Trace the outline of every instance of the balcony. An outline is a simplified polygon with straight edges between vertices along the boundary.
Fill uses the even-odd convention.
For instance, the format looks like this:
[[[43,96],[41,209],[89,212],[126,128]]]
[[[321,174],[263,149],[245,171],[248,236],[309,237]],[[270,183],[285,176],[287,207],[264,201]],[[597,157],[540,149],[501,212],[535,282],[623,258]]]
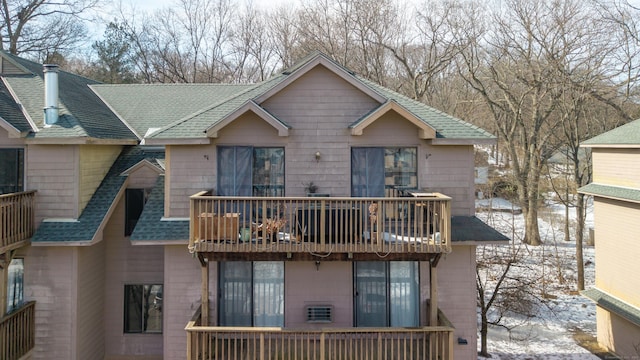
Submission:
[[[276,328],[238,327],[222,327],[200,326],[201,317],[199,308],[195,315],[185,328],[187,332],[187,359],[201,360],[214,359],[312,359],[316,360],[333,359],[368,359],[372,360],[393,359],[453,359],[453,335],[454,329],[442,312],[438,310],[438,326],[411,328],[358,328],[313,330],[309,329],[299,330]]]
[[[23,246],[33,234],[35,223],[34,219],[35,197],[35,191],[22,192],[0,195],[0,254]]]
[[[451,251],[450,198],[438,193],[431,193],[415,196],[371,198],[309,197],[233,197],[211,196],[204,192],[191,196],[190,219],[191,223],[189,248],[191,252],[203,253],[226,254],[230,260],[233,253],[251,254],[255,260],[260,253],[265,259],[272,258],[285,254],[289,258],[304,260],[306,254],[331,254],[335,259],[350,258],[364,254],[413,255],[447,253]]]
[[[35,331],[35,302],[29,302],[19,309],[3,317],[0,321],[0,359],[16,360],[21,358],[28,354],[34,347]]]

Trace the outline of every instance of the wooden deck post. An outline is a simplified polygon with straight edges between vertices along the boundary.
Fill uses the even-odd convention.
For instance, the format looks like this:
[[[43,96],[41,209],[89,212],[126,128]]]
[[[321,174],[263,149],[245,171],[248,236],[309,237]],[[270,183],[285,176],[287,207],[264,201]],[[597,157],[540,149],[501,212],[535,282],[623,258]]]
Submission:
[[[201,253],[198,253],[198,257],[200,261],[201,265],[202,278],[201,291],[201,326],[208,326],[209,310],[209,263],[207,258],[206,260]]]
[[[437,284],[437,265],[442,254],[438,254],[429,262],[430,266],[430,305],[429,322],[429,326],[438,326],[437,319],[438,315]]]

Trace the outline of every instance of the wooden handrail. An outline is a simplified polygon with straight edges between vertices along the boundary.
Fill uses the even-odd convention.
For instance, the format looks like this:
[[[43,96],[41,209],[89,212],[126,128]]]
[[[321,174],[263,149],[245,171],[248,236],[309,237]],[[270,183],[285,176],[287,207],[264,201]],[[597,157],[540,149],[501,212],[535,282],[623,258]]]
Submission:
[[[35,226],[35,196],[36,190],[24,192],[0,195],[0,249],[4,252],[17,246],[21,242],[30,238],[33,234]]]
[[[0,320],[0,358],[10,360],[16,360],[21,358],[34,348],[35,340],[35,302],[32,301],[27,303],[17,310],[7,315]]]
[[[193,252],[235,252],[250,253],[265,252],[296,253],[300,252],[317,253],[447,253],[451,251],[450,209],[451,198],[436,192],[428,197],[376,197],[364,198],[342,197],[233,197],[205,195],[201,192],[191,197],[190,215],[191,221],[189,249]]]

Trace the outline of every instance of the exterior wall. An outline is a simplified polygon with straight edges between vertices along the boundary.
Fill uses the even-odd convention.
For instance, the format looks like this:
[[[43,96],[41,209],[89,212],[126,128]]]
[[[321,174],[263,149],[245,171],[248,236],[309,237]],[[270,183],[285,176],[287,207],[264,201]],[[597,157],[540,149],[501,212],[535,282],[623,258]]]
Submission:
[[[24,145],[24,140],[20,138],[9,138],[8,133],[5,129],[0,127],[0,148],[5,147],[23,147]]]
[[[188,253],[186,245],[178,245],[174,246],[166,246],[164,252],[164,262],[165,266],[164,277],[163,311],[164,355],[164,360],[180,360],[185,358],[187,346],[185,326],[192,317],[200,304],[201,294],[201,271],[199,261]],[[215,295],[217,280],[217,267],[215,263],[210,263],[210,292]],[[216,296],[209,296],[211,313],[215,315],[216,303]]]
[[[75,248],[67,247],[31,247],[25,259],[25,300],[29,301],[33,300],[37,301],[35,317],[35,346],[33,353],[33,359],[75,359],[75,338],[77,329],[75,325],[77,320],[75,308],[76,303],[77,265],[77,254]]]
[[[113,163],[120,153],[122,146],[117,146],[81,145],[79,148],[79,187],[80,191],[79,198],[79,212],[80,214],[101,182]]]
[[[128,238],[124,236],[124,221],[125,203],[123,197],[119,202],[104,230],[105,253],[105,275],[104,300],[105,358],[110,359],[121,358],[122,356],[149,355],[161,356],[163,352],[163,334],[123,334],[124,308],[124,284],[162,284],[164,280],[164,252],[162,246],[132,246]]]
[[[592,148],[593,172],[593,182],[603,184],[634,188],[640,188],[640,149],[616,149],[608,148],[606,149]]]
[[[596,307],[597,336],[598,342],[612,352],[624,359],[637,359],[640,354],[640,327],[636,326],[630,322],[600,307]]]
[[[77,278],[77,308],[76,312],[77,320],[76,326],[77,330],[77,359],[103,359],[105,348],[105,336],[103,324],[105,289],[105,262],[104,255],[105,245],[103,241],[89,247],[81,247],[77,249],[78,255]]]
[[[79,150],[77,145],[29,145],[26,157],[27,189],[30,190],[34,189],[38,191],[36,195],[36,225],[44,218],[75,218],[79,217],[78,206],[78,176],[79,172],[78,167]]]
[[[166,185],[167,200],[165,213],[172,217],[188,217],[189,196],[199,191],[216,188],[216,146],[225,145],[285,146],[285,192],[287,196],[304,196],[304,184],[312,181],[319,186],[319,193],[328,193],[332,196],[350,196],[350,148],[356,146],[409,146],[418,148],[419,187],[441,192],[452,197],[452,214],[457,215],[470,215],[474,213],[474,155],[472,146],[432,146],[429,141],[419,140],[416,126],[393,111],[389,112],[366,128],[361,136],[351,136],[348,126],[378,105],[374,100],[323,67],[319,66],[309,72],[262,104],[269,111],[292,127],[288,137],[279,137],[276,130],[253,113],[245,114],[221,130],[212,145],[192,146],[170,146],[167,151],[168,177]],[[320,150],[322,160],[316,161],[314,154]]]
[[[285,262],[285,327],[300,329],[305,328],[353,327],[353,267],[352,262],[321,262],[317,269],[315,262],[309,261],[302,262]],[[304,309],[306,305],[315,305],[330,305],[334,306],[333,323],[329,324],[324,323],[316,324],[307,323]]]
[[[596,268],[596,274],[595,287],[640,309],[640,278],[636,274],[640,268],[638,264],[638,256],[640,252],[633,249],[638,249],[637,236],[640,232],[640,204],[627,203],[620,201],[605,199],[596,197],[594,204],[594,213],[595,235],[597,239],[595,256]]]
[[[453,251],[442,258],[437,266],[438,284],[438,306],[452,323],[455,328],[454,335],[454,353],[455,359],[475,359],[477,355],[477,318],[475,272],[476,260],[476,246],[453,246]],[[459,345],[455,340],[459,338],[463,338],[468,341],[468,345]],[[422,283],[427,285],[427,289],[422,289],[428,293],[428,272],[426,279],[423,277]]]

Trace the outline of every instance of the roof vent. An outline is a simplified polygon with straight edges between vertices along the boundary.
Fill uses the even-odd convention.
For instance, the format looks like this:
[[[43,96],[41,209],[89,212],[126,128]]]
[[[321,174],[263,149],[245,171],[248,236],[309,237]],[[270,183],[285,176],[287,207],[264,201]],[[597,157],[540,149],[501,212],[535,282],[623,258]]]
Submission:
[[[58,65],[50,64],[45,64],[43,67],[45,91],[45,97],[44,118],[45,126],[55,124],[58,120],[59,115],[58,96]]]
[[[305,307],[306,317],[306,321],[310,323],[329,323],[333,322],[333,306],[329,305],[314,305]]]

